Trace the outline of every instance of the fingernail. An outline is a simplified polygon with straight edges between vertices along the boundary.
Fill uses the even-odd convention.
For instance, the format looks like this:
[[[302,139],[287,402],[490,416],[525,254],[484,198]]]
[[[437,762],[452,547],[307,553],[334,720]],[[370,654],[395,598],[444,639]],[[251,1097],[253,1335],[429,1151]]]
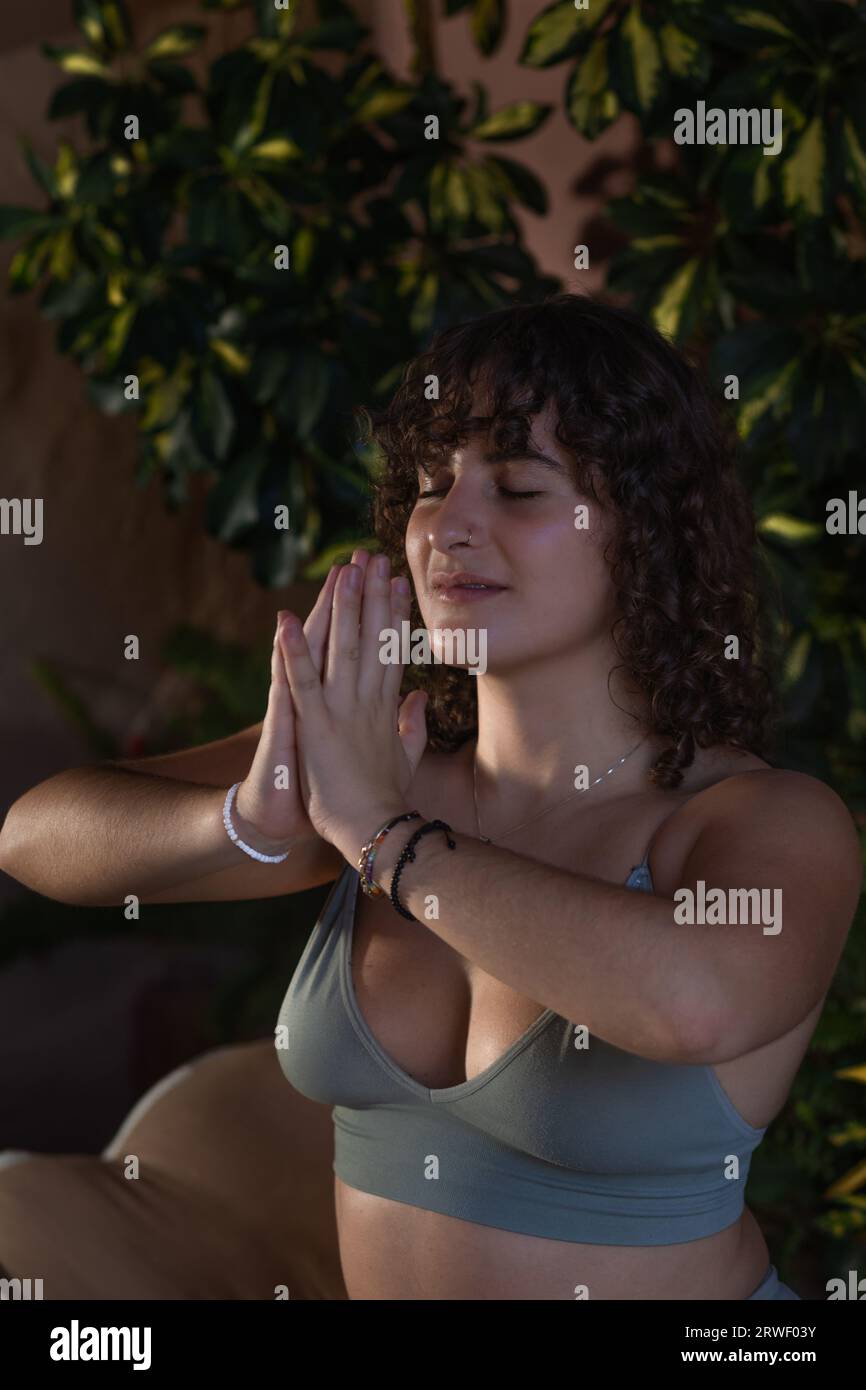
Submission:
[[[387,576],[390,568],[389,560],[386,555],[378,555],[375,560],[377,577],[383,578]]]
[[[348,575],[347,582],[351,591],[358,590],[362,576],[359,569],[353,565],[348,568]]]
[[[405,576],[399,576],[394,581],[394,585],[395,589],[400,595],[405,596],[409,594],[410,590],[409,579]]]

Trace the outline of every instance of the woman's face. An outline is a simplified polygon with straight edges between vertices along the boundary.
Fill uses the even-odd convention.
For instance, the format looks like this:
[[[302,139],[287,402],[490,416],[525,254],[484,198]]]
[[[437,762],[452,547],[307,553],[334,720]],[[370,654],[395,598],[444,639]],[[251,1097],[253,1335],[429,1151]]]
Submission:
[[[592,498],[577,492],[566,453],[554,437],[550,408],[534,417],[528,452],[492,462],[487,456],[488,440],[478,434],[427,475],[419,471],[419,494],[406,528],[405,549],[421,613],[427,629],[486,629],[487,670],[499,671],[603,643],[606,650],[615,615],[615,594],[603,552],[610,535],[609,518]],[[438,585],[444,575],[468,571],[501,587],[485,594],[454,591],[447,597]],[[549,463],[531,456],[533,449],[547,456]]]

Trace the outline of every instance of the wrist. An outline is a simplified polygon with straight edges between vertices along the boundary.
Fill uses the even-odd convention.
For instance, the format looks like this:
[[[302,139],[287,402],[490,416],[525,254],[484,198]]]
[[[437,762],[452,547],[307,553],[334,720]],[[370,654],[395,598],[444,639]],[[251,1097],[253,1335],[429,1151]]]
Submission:
[[[404,802],[396,800],[372,805],[362,813],[345,822],[331,839],[349,863],[357,869],[362,849],[389,820],[415,809]],[[400,841],[394,857],[395,863],[404,838],[398,834],[404,827],[409,830],[417,825],[419,820],[401,822],[392,828],[378,847],[374,863],[374,880],[379,883],[378,869],[386,847]]]
[[[390,898],[397,867],[410,841],[415,839],[413,855],[404,859],[404,870],[399,877],[399,898],[402,909],[410,908],[410,914],[420,921],[417,896],[414,907],[407,902],[409,896],[420,893],[425,906],[431,883],[441,882],[441,872],[456,847],[456,840],[450,827],[443,824],[430,824],[437,819],[422,816],[420,820],[407,822],[394,830],[405,828],[406,832],[390,844],[392,833],[388,834],[382,848],[388,844],[388,853],[384,854],[380,863],[378,853],[373,867],[373,880]],[[415,862],[420,850],[420,872],[414,872],[418,867]]]
[[[291,849],[297,842],[298,837],[277,839],[265,835],[241,814],[237,806],[237,797],[235,797],[230,812],[231,822],[239,838],[251,847],[261,853],[272,855],[281,854]]]
[[[426,818],[422,813],[421,818],[401,822],[391,829],[377,848],[372,867],[372,880],[386,895],[390,896],[392,877],[398,861],[403,850],[411,837],[424,822]]]

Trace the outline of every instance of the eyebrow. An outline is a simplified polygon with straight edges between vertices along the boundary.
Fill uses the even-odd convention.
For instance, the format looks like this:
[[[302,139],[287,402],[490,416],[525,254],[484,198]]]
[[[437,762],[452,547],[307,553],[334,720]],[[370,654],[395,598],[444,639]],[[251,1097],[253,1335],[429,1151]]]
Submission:
[[[490,453],[485,456],[485,461],[494,464],[502,462],[528,460],[537,461],[547,466],[560,475],[565,476],[566,470],[561,463],[549,455],[530,446],[519,449],[513,449]]]
[[[560,476],[567,477],[567,471],[563,464],[549,455],[530,446],[523,448],[508,449],[485,454],[484,461],[491,464],[514,461],[537,461],[547,466]],[[419,468],[426,473],[430,471],[423,464],[419,464]]]

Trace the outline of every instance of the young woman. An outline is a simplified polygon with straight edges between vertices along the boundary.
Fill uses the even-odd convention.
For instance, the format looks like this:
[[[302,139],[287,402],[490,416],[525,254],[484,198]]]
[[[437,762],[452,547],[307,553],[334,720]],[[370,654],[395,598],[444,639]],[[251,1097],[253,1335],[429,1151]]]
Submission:
[[[282,1009],[284,1074],[304,1094],[334,1106],[336,1196],[343,1274],[351,1298],[797,1298],[777,1280],[761,1230],[742,1202],[751,1154],[783,1103],[816,1023],[855,908],[862,874],[858,840],[848,810],[825,785],[762,759],[771,694],[756,654],[759,601],[752,516],[734,472],[732,441],[693,370],[635,316],[568,294],[537,307],[511,308],[443,333],[415,364],[373,430],[386,462],[377,479],[375,524],[385,557],[358,556],[336,585],[324,678],[297,621],[280,631],[296,724],[301,793],[313,825],[347,862],[295,974]],[[394,729],[401,669],[382,660],[381,632],[410,620],[413,633],[481,632],[485,667],[426,666],[434,749],[424,752],[423,694],[411,694]],[[701,884],[736,905],[740,888],[777,913],[697,914]],[[359,853],[383,826],[418,808],[422,818],[396,821],[378,847],[370,876],[382,897],[359,891]],[[410,574],[417,610],[387,572]],[[694,912],[678,916],[674,896],[694,889]],[[429,819],[446,826],[409,839]]]
[[[692,366],[634,315],[582,297],[561,294],[538,306],[509,308],[439,334],[372,427],[385,461],[375,477],[374,523],[384,553],[332,571],[305,626],[280,615],[266,720],[231,739],[175,755],[65,772],[19,799],[0,836],[0,866],[37,890],[69,902],[115,903],[132,890],[145,902],[270,896],[337,879],[291,981],[276,1029],[278,1058],[293,1087],[334,1110],[336,1205],[343,1276],[351,1299],[796,1299],[778,1280],[761,1231],[742,1200],[751,1155],[784,1102],[813,1031],[851,924],[861,884],[860,846],[848,809],[824,783],[765,761],[772,704],[764,657],[753,517],[735,473],[733,439]],[[398,707],[403,666],[389,659],[384,632],[430,633],[434,659],[412,670],[417,685]],[[474,670],[449,633],[485,654]]]

